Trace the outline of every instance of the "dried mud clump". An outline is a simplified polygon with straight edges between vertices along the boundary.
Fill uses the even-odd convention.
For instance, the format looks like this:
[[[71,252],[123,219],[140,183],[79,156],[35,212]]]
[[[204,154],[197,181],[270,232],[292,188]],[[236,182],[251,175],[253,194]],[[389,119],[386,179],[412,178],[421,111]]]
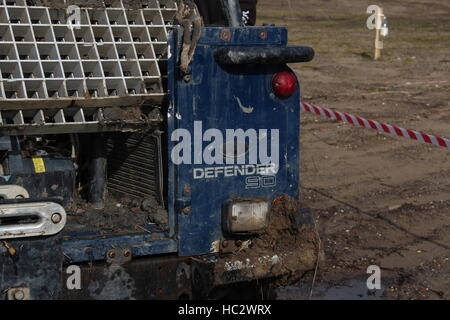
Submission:
[[[274,200],[271,210],[269,225],[268,229],[256,239],[252,241],[252,245],[248,248],[236,254],[237,260],[244,260],[249,259],[253,262],[260,261],[262,257],[268,257],[270,262],[262,265],[255,263],[254,268],[250,268],[253,278],[264,275],[268,273],[275,276],[282,275],[286,276],[285,280],[293,281],[301,276],[305,271],[314,270],[318,264],[324,261],[324,254],[320,245],[320,240],[314,224],[298,224],[296,221],[296,215],[303,206],[300,201],[294,199],[286,195],[283,195]]]
[[[76,212],[69,216],[69,222],[66,227],[66,231],[70,232],[83,231],[97,231],[108,232],[113,231],[117,232],[134,230],[138,232],[143,232],[142,226],[152,224],[156,224],[160,230],[166,230],[168,222],[168,214],[166,210],[158,204],[158,201],[153,198],[143,199],[145,200],[126,198],[116,199],[110,195],[104,209],[95,209],[92,205],[81,200],[78,203],[78,207]]]

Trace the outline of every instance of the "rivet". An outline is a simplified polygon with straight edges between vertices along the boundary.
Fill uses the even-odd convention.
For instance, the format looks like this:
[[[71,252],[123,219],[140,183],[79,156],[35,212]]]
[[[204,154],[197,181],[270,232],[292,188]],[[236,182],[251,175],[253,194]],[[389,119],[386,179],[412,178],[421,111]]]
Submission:
[[[224,41],[230,41],[231,39],[231,31],[229,29],[225,29],[223,30],[222,30],[220,34],[220,38]]]
[[[261,30],[259,33],[259,38],[263,40],[266,40],[268,36],[267,31],[268,30]]]

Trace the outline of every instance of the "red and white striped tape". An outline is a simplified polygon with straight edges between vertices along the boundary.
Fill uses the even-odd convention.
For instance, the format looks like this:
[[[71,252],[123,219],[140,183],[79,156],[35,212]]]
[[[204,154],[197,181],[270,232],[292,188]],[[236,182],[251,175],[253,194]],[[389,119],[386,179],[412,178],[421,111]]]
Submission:
[[[355,126],[363,127],[371,129],[401,137],[419,141],[425,143],[432,144],[437,146],[450,148],[450,139],[423,133],[413,130],[407,129],[376,121],[367,119],[357,116],[332,110],[330,109],[307,103],[301,102],[301,109],[305,111],[326,117],[331,119],[349,123]]]

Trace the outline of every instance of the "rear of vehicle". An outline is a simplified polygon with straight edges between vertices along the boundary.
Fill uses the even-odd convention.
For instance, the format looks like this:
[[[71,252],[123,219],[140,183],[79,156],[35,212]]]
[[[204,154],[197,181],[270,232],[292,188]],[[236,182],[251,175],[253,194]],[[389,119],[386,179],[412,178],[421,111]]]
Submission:
[[[0,117],[1,146],[0,205],[0,289],[8,299],[51,299],[60,298],[107,299],[170,299],[203,297],[216,286],[277,276],[283,272],[272,272],[274,265],[282,264],[289,252],[277,254],[254,249],[254,243],[272,227],[271,210],[276,202],[286,196],[299,199],[299,112],[300,90],[298,81],[286,63],[312,60],[313,50],[306,47],[287,47],[287,29],[274,27],[205,27],[198,38],[184,30],[177,24],[189,18],[179,15],[179,8],[173,0],[145,1],[130,9],[125,1],[113,1],[95,8],[87,1],[84,7],[31,5],[28,1],[5,1],[0,1],[0,68],[1,72]],[[71,16],[79,20],[79,24],[68,23]],[[192,52],[192,59],[184,60],[187,52]]]

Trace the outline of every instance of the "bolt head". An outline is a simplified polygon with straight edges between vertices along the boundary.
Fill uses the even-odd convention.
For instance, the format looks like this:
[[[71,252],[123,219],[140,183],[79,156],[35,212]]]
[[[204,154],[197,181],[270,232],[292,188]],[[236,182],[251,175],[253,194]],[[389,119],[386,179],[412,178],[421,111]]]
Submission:
[[[183,76],[183,80],[187,83],[191,81],[191,76],[187,74]]]
[[[183,190],[186,195],[190,195],[192,193],[192,189],[190,185],[188,184],[187,183],[184,187],[184,190]]]
[[[55,224],[57,224],[61,222],[62,221],[62,217],[61,214],[57,213],[54,213],[51,218],[52,222]]]
[[[191,206],[188,206],[183,209],[183,214],[188,215],[190,214],[192,209]]]
[[[18,290],[14,292],[14,296],[13,294],[15,300],[24,300],[25,296],[25,294],[22,290]]]

